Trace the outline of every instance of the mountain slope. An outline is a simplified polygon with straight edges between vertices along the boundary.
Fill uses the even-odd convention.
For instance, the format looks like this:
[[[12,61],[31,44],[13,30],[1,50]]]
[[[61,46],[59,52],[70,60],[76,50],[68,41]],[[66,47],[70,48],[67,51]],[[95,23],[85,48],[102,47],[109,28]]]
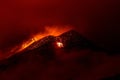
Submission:
[[[48,36],[34,43],[27,48],[23,51],[17,54],[16,54],[5,60],[0,61],[0,76],[1,80],[100,80],[105,77],[110,77],[108,76],[119,74],[120,72],[120,67],[119,60],[120,62],[119,56],[110,56],[110,57],[106,55],[106,50],[103,49],[99,47],[75,31],[71,30],[56,37],[52,36]],[[56,43],[59,42],[63,43],[64,47],[57,47]]]

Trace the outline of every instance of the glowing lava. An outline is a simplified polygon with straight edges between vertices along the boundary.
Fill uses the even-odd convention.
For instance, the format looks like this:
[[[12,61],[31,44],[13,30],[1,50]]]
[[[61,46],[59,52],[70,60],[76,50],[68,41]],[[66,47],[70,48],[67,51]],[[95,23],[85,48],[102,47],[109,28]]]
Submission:
[[[46,25],[45,30],[43,33],[39,33],[34,35],[28,40],[22,43],[22,45],[20,45],[19,49],[18,49],[14,51],[13,49],[13,53],[16,53],[22,51],[28,47],[35,42],[43,38],[43,37],[51,35],[56,37],[57,36],[58,36],[63,33],[68,31],[73,28],[70,27],[72,26],[47,26]],[[60,48],[64,47],[63,44],[64,43],[58,42],[57,41],[57,46]]]
[[[56,43],[59,48],[63,48],[64,46],[62,42],[58,42]]]

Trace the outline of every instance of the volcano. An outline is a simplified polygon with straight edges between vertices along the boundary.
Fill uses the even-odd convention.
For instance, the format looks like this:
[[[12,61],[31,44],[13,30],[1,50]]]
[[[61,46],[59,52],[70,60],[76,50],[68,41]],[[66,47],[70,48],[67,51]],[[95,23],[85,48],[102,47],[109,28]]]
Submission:
[[[56,54],[57,54],[56,51],[57,51],[60,53],[62,53],[67,56],[67,54],[65,53],[71,54],[72,51],[72,55],[74,55],[74,51],[71,50],[84,51],[82,50],[86,51],[86,49],[93,50],[93,51],[102,52],[106,53],[108,51],[96,45],[91,41],[81,35],[77,32],[73,30],[71,30],[69,31],[64,33],[59,36],[47,36],[35,42],[28,47],[22,51],[12,56],[7,59],[0,61],[0,76],[1,80],[57,80],[55,79],[60,80],[80,80],[74,77],[78,76],[76,75],[80,73],[76,71],[76,65],[71,65],[74,71],[76,72],[71,72],[72,69],[68,67],[68,63],[67,63],[63,61],[63,62],[57,59]],[[82,65],[79,61],[79,65],[81,65],[82,66],[86,64],[88,65],[86,66],[91,65],[88,60],[90,56],[86,56],[88,57],[84,57],[81,59],[78,60],[81,60],[83,61]],[[77,58],[73,60],[72,62],[76,63],[76,59],[77,61],[78,59],[78,57]],[[65,69],[65,75],[62,75],[62,71],[64,72]],[[87,79],[82,79],[83,77],[79,79],[81,79],[81,80],[85,80]],[[58,47],[56,43],[59,43],[59,45]],[[69,59],[68,60],[69,63],[71,61],[71,57],[69,62]],[[69,70],[65,68],[65,67],[69,68]],[[44,77],[47,75],[48,78]],[[62,66],[62,68],[61,70],[60,66]],[[96,80],[94,79],[90,78],[93,80]],[[84,74],[84,71],[80,71],[83,72]],[[70,69],[70,74],[69,72]],[[9,77],[4,77],[7,76]],[[81,54],[80,52],[79,54]],[[85,66],[84,68],[86,68]],[[58,69],[60,68],[60,70]],[[80,69],[79,67],[78,69]],[[52,73],[53,75],[51,75]],[[73,74],[77,74],[75,75]],[[54,77],[52,76],[54,75]],[[63,47],[60,47],[61,46]],[[54,68],[56,69],[53,69]],[[11,76],[8,76],[9,75]]]
[[[106,50],[102,48],[95,44],[91,41],[81,35],[77,32],[73,30],[69,30],[71,31],[68,31],[64,33],[59,36],[50,36],[52,35],[48,36],[47,36],[35,42],[28,47],[24,50],[22,52],[26,51],[30,52],[28,51],[41,50],[43,53],[43,49],[44,49],[48,50],[50,46],[51,47],[54,47],[55,45],[55,43],[60,42],[64,45],[64,49],[69,50],[73,48],[75,48],[80,49],[78,50],[89,48],[87,49],[92,49],[101,51],[105,51]]]

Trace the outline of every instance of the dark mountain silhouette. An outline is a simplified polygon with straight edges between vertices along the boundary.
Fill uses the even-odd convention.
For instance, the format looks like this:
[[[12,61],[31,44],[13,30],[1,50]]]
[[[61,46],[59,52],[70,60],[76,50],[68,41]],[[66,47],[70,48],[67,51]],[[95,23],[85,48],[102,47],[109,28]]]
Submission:
[[[3,70],[7,68],[11,67],[11,65],[16,64],[20,64],[18,63],[25,60],[21,60],[29,56],[44,56],[45,59],[51,59],[55,57],[54,46],[56,45],[54,45],[58,40],[58,42],[62,42],[64,45],[64,50],[66,51],[70,51],[70,50],[75,48],[76,49],[80,50],[85,49],[92,49],[98,51],[105,51],[105,50],[99,47],[90,41],[86,39],[86,38],[82,36],[77,32],[73,30],[71,30],[67,32],[62,34],[59,36],[58,37],[50,36],[45,37],[36,42],[35,42],[28,47],[24,50],[19,53],[14,55],[6,60],[1,61],[0,66],[0,70]]]
[[[49,36],[45,37],[40,40],[36,42],[35,42],[23,51],[41,50],[42,50],[43,53],[43,50],[41,49],[47,49],[48,51],[47,47],[48,49],[50,45],[51,48],[53,46],[54,47],[53,43],[54,44],[56,42],[62,42],[64,45],[64,49],[66,49],[70,50],[72,48],[78,48],[79,50],[82,49],[87,49],[85,48],[92,49],[98,51],[108,51],[103,48],[95,44],[91,41],[81,35],[77,32],[73,30],[71,30],[69,31],[64,33],[59,36],[55,37],[53,36]]]
[[[44,69],[44,67],[50,68],[47,66],[51,66],[48,64],[54,65],[53,67],[56,68],[55,66],[67,65],[68,68],[68,63],[59,61],[56,56],[56,51],[63,51],[60,53],[67,53],[72,54],[68,52],[72,52],[73,56],[74,54],[74,49],[78,51],[89,49],[98,52],[106,52],[108,51],[96,45],[92,42],[86,38],[81,35],[77,32],[73,30],[71,30],[69,31],[64,33],[59,36],[55,37],[53,36],[47,36],[32,44],[24,50],[12,56],[7,59],[0,61],[0,76],[1,80],[33,80],[36,76],[36,79],[35,80],[47,80],[51,80],[51,79],[45,79],[41,79],[42,72],[42,69]],[[88,66],[84,68],[88,68],[89,65],[91,65],[89,60],[90,56],[86,56],[88,57],[84,57],[81,59],[76,58],[76,62],[77,60],[82,67],[84,65]],[[64,46],[63,48],[56,49],[56,42],[61,42],[65,45]],[[75,75],[73,76],[74,73],[71,72],[72,77],[65,75],[68,77],[64,79],[60,78],[62,79],[60,80],[77,80],[73,78],[75,77]],[[22,78],[17,79],[19,71],[22,71],[21,74],[23,74]],[[5,77],[4,75],[8,74],[6,73],[10,73],[11,74],[10,79]],[[52,80],[55,80],[57,79],[53,79]],[[29,76],[29,77],[27,76],[28,74]],[[64,78],[66,76],[62,77]],[[73,61],[76,63],[74,60]],[[80,62],[83,61],[82,63]],[[15,71],[17,70],[18,72]],[[33,74],[35,73],[36,75]],[[81,54],[80,52],[79,54]],[[91,55],[93,55],[92,53]],[[59,70],[58,68],[57,70]],[[39,73],[39,77],[38,75]],[[54,77],[56,77],[55,75]],[[83,78],[82,80],[84,80]],[[97,53],[96,54],[97,56]],[[69,63],[69,60],[68,61]],[[65,63],[67,64],[64,64]],[[24,66],[26,67],[23,67]],[[59,74],[59,71],[58,72]],[[46,74],[47,76],[47,73]]]

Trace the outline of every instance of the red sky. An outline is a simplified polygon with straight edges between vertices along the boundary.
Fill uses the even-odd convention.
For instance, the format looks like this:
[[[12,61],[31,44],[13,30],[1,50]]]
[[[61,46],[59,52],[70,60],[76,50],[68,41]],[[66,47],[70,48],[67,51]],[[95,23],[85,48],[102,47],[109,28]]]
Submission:
[[[7,48],[17,44],[21,42],[25,39],[30,35],[40,31],[44,31],[44,26],[49,25],[68,25],[68,24],[73,26],[81,33],[85,36],[94,41],[104,46],[115,49],[119,48],[120,42],[120,30],[120,24],[119,20],[120,18],[119,13],[120,15],[119,6],[119,0],[111,0],[107,1],[103,0],[16,0],[18,1],[12,0],[3,0],[1,1],[0,2],[0,50],[3,50]]]

